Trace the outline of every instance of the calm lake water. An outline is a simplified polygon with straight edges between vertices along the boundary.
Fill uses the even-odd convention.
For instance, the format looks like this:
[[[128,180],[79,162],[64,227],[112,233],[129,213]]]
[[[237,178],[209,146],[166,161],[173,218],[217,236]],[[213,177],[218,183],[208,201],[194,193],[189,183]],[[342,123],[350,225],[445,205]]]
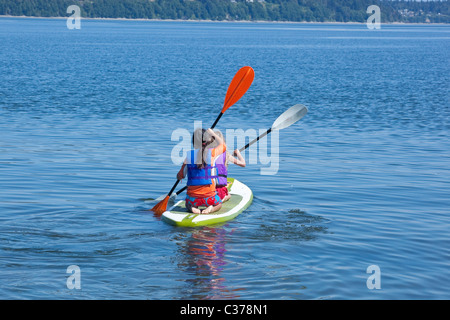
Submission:
[[[81,20],[81,30],[67,30],[65,19],[30,19],[0,18],[0,299],[449,299],[450,255],[450,111],[449,94],[450,72],[450,25],[382,25],[381,30],[369,30],[365,25],[112,21]],[[300,122],[279,132],[279,169],[273,176],[260,173],[270,165],[257,159],[244,168],[230,167],[230,175],[247,184],[254,191],[254,202],[244,213],[226,224],[212,227],[180,228],[167,225],[149,212],[156,198],[170,191],[179,167],[172,162],[171,152],[178,143],[170,138],[175,129],[192,132],[196,120],[210,126],[221,110],[227,87],[236,71],[247,64],[255,70],[255,81],[244,97],[224,114],[217,129],[267,130],[285,109],[300,102],[310,110]],[[81,289],[68,289],[68,266],[79,266]],[[367,268],[378,265],[381,289],[369,289]],[[268,137],[268,155],[275,143]],[[253,149],[244,153],[249,163]]]

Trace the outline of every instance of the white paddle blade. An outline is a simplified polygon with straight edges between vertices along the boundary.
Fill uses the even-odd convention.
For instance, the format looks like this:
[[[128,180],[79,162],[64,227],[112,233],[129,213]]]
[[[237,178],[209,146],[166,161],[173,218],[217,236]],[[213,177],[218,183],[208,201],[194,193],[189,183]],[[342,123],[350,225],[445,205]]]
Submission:
[[[307,112],[308,111],[307,107],[301,104],[296,104],[287,110],[276,119],[272,126],[272,130],[280,130],[290,126],[302,118]]]

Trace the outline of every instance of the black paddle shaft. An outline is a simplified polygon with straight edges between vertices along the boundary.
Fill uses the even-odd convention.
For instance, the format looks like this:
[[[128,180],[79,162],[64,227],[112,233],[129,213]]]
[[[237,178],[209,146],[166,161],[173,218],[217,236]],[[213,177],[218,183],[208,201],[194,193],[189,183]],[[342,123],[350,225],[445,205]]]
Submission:
[[[177,180],[176,182],[168,194],[169,198],[170,196],[174,190],[181,180]]]
[[[215,121],[211,127],[211,129],[214,129],[216,125],[222,116],[224,114],[221,112],[218,117],[217,117]]]
[[[258,137],[250,142],[246,145],[240,149],[238,150],[241,152],[243,151],[259,140],[264,137],[272,131],[272,128],[269,129]]]

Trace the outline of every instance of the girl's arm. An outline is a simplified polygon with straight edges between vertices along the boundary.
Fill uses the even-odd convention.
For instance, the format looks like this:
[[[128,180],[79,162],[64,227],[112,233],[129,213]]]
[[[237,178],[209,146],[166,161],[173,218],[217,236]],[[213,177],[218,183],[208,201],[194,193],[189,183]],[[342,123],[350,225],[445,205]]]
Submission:
[[[233,163],[241,167],[245,167],[246,165],[245,159],[244,159],[239,150],[240,149],[236,149],[234,152],[234,155],[236,155],[238,159],[237,159],[230,154],[228,160]]]
[[[215,134],[213,130],[209,128],[207,131],[211,136],[215,138],[215,140],[217,143],[217,145],[220,145],[224,143],[223,139],[219,136],[216,134]]]
[[[186,158],[181,168],[177,174],[177,178],[178,180],[182,180],[185,177],[186,173],[185,166],[186,168]]]

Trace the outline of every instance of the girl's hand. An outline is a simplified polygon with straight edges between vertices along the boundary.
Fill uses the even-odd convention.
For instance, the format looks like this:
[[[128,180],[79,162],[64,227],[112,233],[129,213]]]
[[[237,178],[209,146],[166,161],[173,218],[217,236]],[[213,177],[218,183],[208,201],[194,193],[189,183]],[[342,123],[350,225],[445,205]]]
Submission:
[[[185,174],[184,167],[185,169],[185,164],[183,164],[181,168],[177,174],[177,179],[181,181],[184,177],[184,172]]]
[[[238,159],[231,157],[233,163],[239,166],[244,167],[246,166],[246,163],[244,158],[241,154],[238,148],[234,152],[234,154]]]

